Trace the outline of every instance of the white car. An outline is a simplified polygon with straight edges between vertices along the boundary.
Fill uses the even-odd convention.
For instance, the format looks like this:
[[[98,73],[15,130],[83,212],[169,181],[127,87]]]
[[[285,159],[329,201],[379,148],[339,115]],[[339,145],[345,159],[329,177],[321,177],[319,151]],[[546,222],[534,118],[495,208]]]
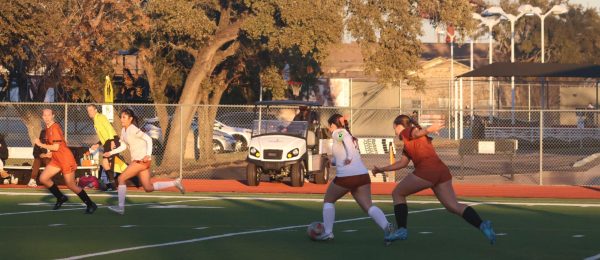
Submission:
[[[235,139],[237,143],[240,143],[236,146],[241,150],[247,150],[249,142],[250,142],[252,135],[252,130],[250,129],[235,127],[228,126],[217,120],[215,120],[214,127],[213,129],[219,131],[224,132],[230,135]]]

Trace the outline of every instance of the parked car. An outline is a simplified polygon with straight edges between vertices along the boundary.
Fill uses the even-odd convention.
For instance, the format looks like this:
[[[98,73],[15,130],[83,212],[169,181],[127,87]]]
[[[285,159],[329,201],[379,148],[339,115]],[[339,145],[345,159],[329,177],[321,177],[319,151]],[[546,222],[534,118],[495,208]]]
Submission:
[[[223,123],[225,125],[236,128],[245,129],[252,129],[254,121],[259,119],[259,113],[251,112],[230,112],[217,116],[216,121]],[[267,113],[266,108],[261,115],[262,120],[278,120],[278,118],[275,114],[271,113]]]
[[[247,150],[252,134],[252,130],[250,129],[243,128],[237,127],[232,127],[225,124],[217,120],[215,120],[214,125],[214,129],[217,130],[224,132],[230,135],[234,138],[237,143],[238,150],[243,150],[243,151]]]

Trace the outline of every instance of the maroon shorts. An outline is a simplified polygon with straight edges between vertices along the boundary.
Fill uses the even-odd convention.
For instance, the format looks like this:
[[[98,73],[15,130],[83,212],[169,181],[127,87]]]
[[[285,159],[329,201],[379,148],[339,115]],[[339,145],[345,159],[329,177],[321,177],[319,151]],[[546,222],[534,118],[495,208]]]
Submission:
[[[150,169],[151,165],[151,161],[144,162],[143,160],[134,160],[133,159],[132,164],[138,164],[144,166],[144,170],[149,169]]]
[[[333,181],[335,184],[344,188],[348,189],[352,191],[359,187],[360,187],[364,185],[372,183],[368,174],[361,174],[359,175],[344,177],[335,177]]]

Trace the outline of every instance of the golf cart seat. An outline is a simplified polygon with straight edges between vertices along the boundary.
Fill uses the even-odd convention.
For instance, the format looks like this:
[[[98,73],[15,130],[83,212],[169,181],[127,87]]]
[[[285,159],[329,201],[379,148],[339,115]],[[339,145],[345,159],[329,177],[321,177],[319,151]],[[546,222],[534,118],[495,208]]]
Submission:
[[[316,145],[316,135],[314,131],[310,130],[307,133],[307,139],[306,137],[307,143],[307,149],[313,149]]]

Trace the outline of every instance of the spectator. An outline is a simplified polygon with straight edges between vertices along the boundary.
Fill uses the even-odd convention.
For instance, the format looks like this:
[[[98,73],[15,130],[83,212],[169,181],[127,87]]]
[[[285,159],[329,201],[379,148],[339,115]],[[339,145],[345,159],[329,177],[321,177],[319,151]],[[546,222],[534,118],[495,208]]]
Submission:
[[[314,130],[314,126],[318,125],[319,121],[319,117],[316,112],[311,110],[306,106],[299,106],[299,110],[298,114],[294,117],[293,121],[304,121],[308,122],[309,125],[309,129]]]
[[[30,180],[28,184],[29,187],[37,187],[37,179],[40,171],[40,167],[45,166],[51,161],[52,154],[46,149],[44,149],[34,144],[33,153],[34,158]],[[44,144],[46,141],[46,130],[45,128],[41,130],[40,139]]]
[[[2,163],[2,165],[4,165],[9,156],[8,152],[8,148],[6,144],[4,135],[0,134],[0,160]]]
[[[418,111],[414,110],[411,115],[412,116],[410,116],[414,123],[415,122],[419,122],[418,118],[419,119]]]
[[[595,112],[590,111],[586,112],[585,120],[584,124],[586,128],[591,128],[595,127],[594,120],[594,113]],[[590,103],[589,103],[587,107],[588,110],[594,110],[596,109],[594,105]]]

